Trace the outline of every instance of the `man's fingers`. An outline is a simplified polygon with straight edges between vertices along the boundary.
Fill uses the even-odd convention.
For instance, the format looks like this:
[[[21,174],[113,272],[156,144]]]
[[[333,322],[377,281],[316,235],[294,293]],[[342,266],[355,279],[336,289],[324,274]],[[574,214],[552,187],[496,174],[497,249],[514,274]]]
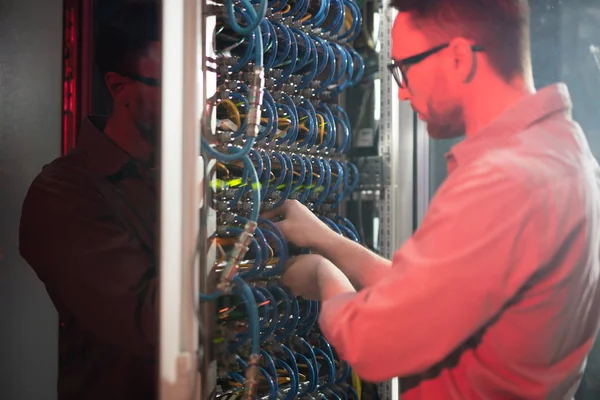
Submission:
[[[280,206],[280,207],[261,213],[262,218],[270,219],[270,220],[277,216],[285,216],[287,208],[287,201]]]
[[[290,257],[286,262],[284,266],[284,271],[286,271],[298,262],[297,257],[298,256],[293,256],[295,257]],[[284,276],[285,278],[285,274],[284,272]]]
[[[261,217],[271,220],[275,217],[283,214],[281,211],[281,207],[279,208],[263,212],[261,212]]]
[[[283,235],[285,237],[287,233],[287,220],[283,219],[285,220],[279,221],[274,223],[275,225],[280,231]]]

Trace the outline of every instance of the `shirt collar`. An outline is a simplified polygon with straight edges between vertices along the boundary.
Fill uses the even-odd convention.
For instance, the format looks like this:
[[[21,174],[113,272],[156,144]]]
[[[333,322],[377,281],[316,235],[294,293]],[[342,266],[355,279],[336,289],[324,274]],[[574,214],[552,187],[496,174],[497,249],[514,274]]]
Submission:
[[[515,105],[500,115],[491,123],[476,133],[457,144],[445,155],[450,167],[466,162],[480,154],[484,148],[491,146],[493,141],[516,134],[555,114],[561,113],[571,117],[572,104],[568,88],[564,83],[558,83],[546,87],[524,98]]]
[[[127,162],[132,160],[132,157],[124,150],[120,147],[102,131],[106,123],[106,117],[98,116],[90,116],[83,121],[80,132],[78,136],[76,150],[84,152],[87,162],[89,168],[95,172],[105,176],[110,176],[120,171]]]

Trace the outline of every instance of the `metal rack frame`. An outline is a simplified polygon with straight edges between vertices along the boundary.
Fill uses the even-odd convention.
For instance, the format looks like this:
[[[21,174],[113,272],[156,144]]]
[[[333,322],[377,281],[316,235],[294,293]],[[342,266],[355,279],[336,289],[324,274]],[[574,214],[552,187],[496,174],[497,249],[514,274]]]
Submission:
[[[384,256],[391,257],[400,244],[410,237],[413,231],[414,199],[414,179],[413,175],[414,145],[414,113],[408,104],[400,103],[396,91],[397,87],[387,69],[387,65],[390,61],[391,43],[390,31],[397,12],[383,1],[382,6],[381,50],[380,54],[381,104],[382,114],[380,132],[380,144],[379,151],[389,165],[390,177],[390,183],[383,190],[383,200],[381,204],[381,251]]]
[[[215,222],[207,202],[209,195],[206,191],[210,177],[210,167],[200,154],[199,132],[207,132],[211,124],[211,117],[206,110],[207,93],[213,93],[217,78],[206,67],[212,43],[210,32],[211,19],[206,17],[205,9],[208,5],[202,0],[170,0],[168,6],[163,8],[163,102],[161,151],[160,282],[160,399],[171,400],[205,399],[216,382],[216,368],[208,351],[201,346],[209,334],[208,328],[200,331],[201,324],[206,328],[208,310],[202,310],[195,297],[199,290],[207,290],[206,249],[206,240]],[[382,123],[380,131],[380,154],[388,164],[391,175],[389,184],[382,190],[380,235],[382,254],[388,257],[412,234],[415,207],[413,165],[415,149],[413,112],[408,105],[400,104],[395,91],[396,87],[386,68],[390,58],[391,43],[390,34],[396,12],[383,1],[381,12],[382,17],[380,66]],[[395,379],[379,386],[380,395],[383,400],[399,400],[399,382]]]
[[[199,399],[200,381],[198,373],[199,325],[197,314],[198,305],[195,297],[198,292],[199,261],[195,254],[200,230],[199,224],[200,192],[204,186],[202,168],[189,168],[195,165],[202,166],[199,152],[200,108],[206,103],[203,70],[197,57],[198,46],[203,46],[201,39],[204,21],[201,3],[196,0],[171,0],[163,6],[163,23],[162,122],[160,188],[160,268],[159,391],[161,399],[180,400]]]
[[[390,173],[389,185],[384,186],[380,203],[380,230],[381,252],[384,257],[391,258],[400,245],[412,235],[414,229],[415,209],[415,190],[414,165],[415,143],[414,112],[407,103],[400,103],[397,94],[397,87],[392,77],[387,70],[387,66],[391,59],[391,49],[392,45],[390,32],[397,12],[386,2],[381,3],[381,23],[380,38],[381,48],[379,62],[379,71],[381,79],[381,117],[379,153],[388,165]],[[400,392],[398,378],[378,385],[379,396],[383,400],[398,400]]]

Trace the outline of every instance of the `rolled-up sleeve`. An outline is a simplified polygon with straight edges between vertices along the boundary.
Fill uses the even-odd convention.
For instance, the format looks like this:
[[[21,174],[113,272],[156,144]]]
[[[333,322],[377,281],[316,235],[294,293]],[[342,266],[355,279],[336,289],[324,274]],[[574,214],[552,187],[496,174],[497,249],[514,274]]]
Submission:
[[[366,380],[379,381],[421,373],[441,361],[498,314],[533,277],[543,272],[549,264],[549,250],[557,247],[556,243],[583,227],[583,211],[572,210],[572,215],[557,215],[558,210],[568,210],[569,197],[579,195],[560,187],[552,188],[530,187],[522,181],[493,168],[480,167],[455,178],[440,190],[420,228],[397,252],[393,259],[393,267],[383,281],[358,293],[337,295],[323,303],[319,323],[324,334],[340,355]]]
[[[45,285],[54,302],[62,306],[98,338],[142,357],[154,357],[157,335],[157,312],[155,304],[158,289],[155,260],[145,251],[129,229],[118,220],[110,206],[96,191],[92,185],[73,176],[45,174],[43,178],[38,178],[31,187],[23,206],[20,231],[20,250],[23,257],[34,269]]]

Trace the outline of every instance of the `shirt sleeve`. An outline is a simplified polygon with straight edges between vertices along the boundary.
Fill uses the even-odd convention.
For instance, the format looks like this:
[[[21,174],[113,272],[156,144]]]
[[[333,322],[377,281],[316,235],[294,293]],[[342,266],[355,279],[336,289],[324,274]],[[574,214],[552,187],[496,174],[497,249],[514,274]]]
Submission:
[[[20,232],[20,252],[24,259],[31,265],[45,285],[54,303],[73,315],[83,326],[99,338],[115,346],[142,357],[154,357],[157,340],[157,311],[155,305],[158,287],[155,260],[143,250],[141,244],[115,216],[107,202],[101,198],[93,187],[83,179],[64,174],[35,179],[22,208]]]
[[[356,293],[338,295],[323,303],[319,323],[326,338],[362,378],[374,382],[421,373],[440,362],[500,312],[527,284],[549,264],[549,248],[583,226],[574,215],[579,214],[575,209],[571,218],[556,215],[556,209],[566,210],[564,194],[535,187],[524,187],[523,182],[497,170],[480,168],[444,186],[434,200],[420,228],[395,254],[392,268],[382,282]]]

